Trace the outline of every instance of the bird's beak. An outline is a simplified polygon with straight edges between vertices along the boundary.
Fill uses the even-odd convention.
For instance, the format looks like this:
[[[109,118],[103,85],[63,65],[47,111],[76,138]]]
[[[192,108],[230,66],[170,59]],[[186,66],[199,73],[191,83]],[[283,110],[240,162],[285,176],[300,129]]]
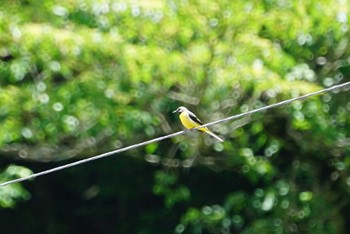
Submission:
[[[175,110],[171,113],[176,113],[178,111],[176,110]]]

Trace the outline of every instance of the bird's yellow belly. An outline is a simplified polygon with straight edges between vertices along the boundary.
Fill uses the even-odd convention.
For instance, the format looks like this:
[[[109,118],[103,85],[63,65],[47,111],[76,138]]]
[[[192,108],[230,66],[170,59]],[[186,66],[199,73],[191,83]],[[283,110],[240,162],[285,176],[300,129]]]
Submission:
[[[194,128],[195,126],[196,128],[195,122],[191,121],[188,116],[183,115],[185,114],[180,114],[180,117],[179,115],[182,124],[183,124],[185,128],[190,129]]]
[[[182,113],[179,117],[180,117],[181,122],[184,126],[185,128],[190,129],[194,128],[201,125],[199,125],[199,124],[191,120],[190,117],[189,117]],[[205,131],[207,129],[205,128],[200,128],[197,130],[201,131]]]

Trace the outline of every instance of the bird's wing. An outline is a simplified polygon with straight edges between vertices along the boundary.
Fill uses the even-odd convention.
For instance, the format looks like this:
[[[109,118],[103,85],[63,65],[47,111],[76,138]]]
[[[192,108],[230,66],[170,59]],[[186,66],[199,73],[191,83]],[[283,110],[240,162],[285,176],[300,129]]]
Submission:
[[[191,112],[189,112],[189,115],[190,119],[197,123],[201,125],[203,125],[203,123]]]

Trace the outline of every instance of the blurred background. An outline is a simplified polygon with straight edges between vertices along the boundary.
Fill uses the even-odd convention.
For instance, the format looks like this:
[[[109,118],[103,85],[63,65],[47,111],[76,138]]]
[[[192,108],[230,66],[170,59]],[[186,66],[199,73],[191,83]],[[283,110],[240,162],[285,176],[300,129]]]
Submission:
[[[0,3],[0,183],[174,132],[183,129],[177,115],[170,113],[179,106],[187,106],[205,123],[295,97],[350,80],[349,0],[286,1],[282,0],[210,0],[136,0],[13,0]],[[350,196],[350,102],[348,89],[330,93],[210,127],[226,141],[221,143],[207,135],[193,132],[24,182],[0,187],[0,233],[7,233],[225,233],[345,233],[349,230]]]

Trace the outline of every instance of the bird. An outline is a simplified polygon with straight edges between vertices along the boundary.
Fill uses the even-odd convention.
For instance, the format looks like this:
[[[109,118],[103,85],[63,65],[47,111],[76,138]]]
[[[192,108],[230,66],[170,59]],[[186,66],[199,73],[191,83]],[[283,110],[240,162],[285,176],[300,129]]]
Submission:
[[[197,118],[195,114],[190,111],[185,107],[184,106],[180,106],[172,113],[179,113],[179,117],[181,122],[186,129],[190,129],[203,125],[203,123]],[[223,142],[224,140],[219,137],[206,127],[201,127],[196,130],[203,132],[204,132],[210,135],[218,140],[218,141]]]

